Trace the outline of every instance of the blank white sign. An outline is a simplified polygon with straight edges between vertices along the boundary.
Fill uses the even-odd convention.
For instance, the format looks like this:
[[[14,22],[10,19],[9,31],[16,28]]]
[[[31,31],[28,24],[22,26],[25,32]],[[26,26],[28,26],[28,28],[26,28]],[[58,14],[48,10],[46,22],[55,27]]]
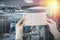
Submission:
[[[23,15],[24,19],[25,19],[24,24],[27,25],[46,25],[46,20],[47,22],[46,17],[47,19],[46,14],[47,13],[27,13]]]

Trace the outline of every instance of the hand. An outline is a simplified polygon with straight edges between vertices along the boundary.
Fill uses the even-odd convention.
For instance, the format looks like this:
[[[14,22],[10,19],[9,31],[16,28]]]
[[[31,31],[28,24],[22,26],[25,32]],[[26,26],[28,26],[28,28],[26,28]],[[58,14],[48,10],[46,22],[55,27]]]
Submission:
[[[49,26],[50,32],[54,35],[55,39],[58,39],[60,36],[60,34],[57,29],[56,24],[53,20],[49,19],[48,18],[47,23]],[[24,19],[21,19],[16,25],[16,39],[22,40],[23,30],[23,23]]]
[[[51,19],[47,19],[47,23],[49,26],[50,31],[53,35],[55,38],[56,39],[58,39],[60,37],[60,33],[58,31],[56,26],[56,22],[55,22]]]
[[[23,32],[23,23],[24,19],[22,19],[18,21],[16,25],[16,40],[22,40]]]

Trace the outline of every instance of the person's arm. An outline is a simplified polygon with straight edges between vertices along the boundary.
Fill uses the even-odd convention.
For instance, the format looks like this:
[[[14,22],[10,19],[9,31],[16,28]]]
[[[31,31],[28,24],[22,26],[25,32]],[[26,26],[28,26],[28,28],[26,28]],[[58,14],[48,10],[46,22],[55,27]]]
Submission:
[[[23,37],[23,23],[24,19],[22,19],[18,21],[16,25],[16,40],[23,40],[22,35]]]
[[[47,23],[49,26],[50,31],[53,35],[55,39],[60,40],[60,34],[57,29],[56,25],[56,21],[55,23],[52,19],[48,19],[47,22]]]

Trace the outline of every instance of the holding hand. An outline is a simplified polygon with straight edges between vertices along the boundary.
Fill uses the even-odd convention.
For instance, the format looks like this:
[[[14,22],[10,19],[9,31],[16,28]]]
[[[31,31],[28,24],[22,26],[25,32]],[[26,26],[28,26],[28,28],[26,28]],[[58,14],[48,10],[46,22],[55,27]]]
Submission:
[[[50,32],[51,32],[55,39],[59,39],[60,35],[60,34],[57,29],[56,22],[55,22],[51,19],[47,19],[47,23],[49,26]]]
[[[18,21],[16,25],[16,40],[23,40],[23,36],[22,38],[23,34],[23,23],[24,19],[22,19]]]

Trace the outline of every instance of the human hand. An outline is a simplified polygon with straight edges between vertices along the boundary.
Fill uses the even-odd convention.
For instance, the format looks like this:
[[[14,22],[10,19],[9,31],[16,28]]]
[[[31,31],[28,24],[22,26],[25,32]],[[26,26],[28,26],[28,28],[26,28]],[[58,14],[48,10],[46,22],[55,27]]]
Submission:
[[[16,25],[16,40],[22,40],[23,32],[23,23],[24,19],[22,19],[18,21]]]
[[[56,40],[57,39],[60,37],[60,34],[57,29],[56,22],[55,22],[51,19],[47,19],[47,23],[49,26],[50,31]]]

